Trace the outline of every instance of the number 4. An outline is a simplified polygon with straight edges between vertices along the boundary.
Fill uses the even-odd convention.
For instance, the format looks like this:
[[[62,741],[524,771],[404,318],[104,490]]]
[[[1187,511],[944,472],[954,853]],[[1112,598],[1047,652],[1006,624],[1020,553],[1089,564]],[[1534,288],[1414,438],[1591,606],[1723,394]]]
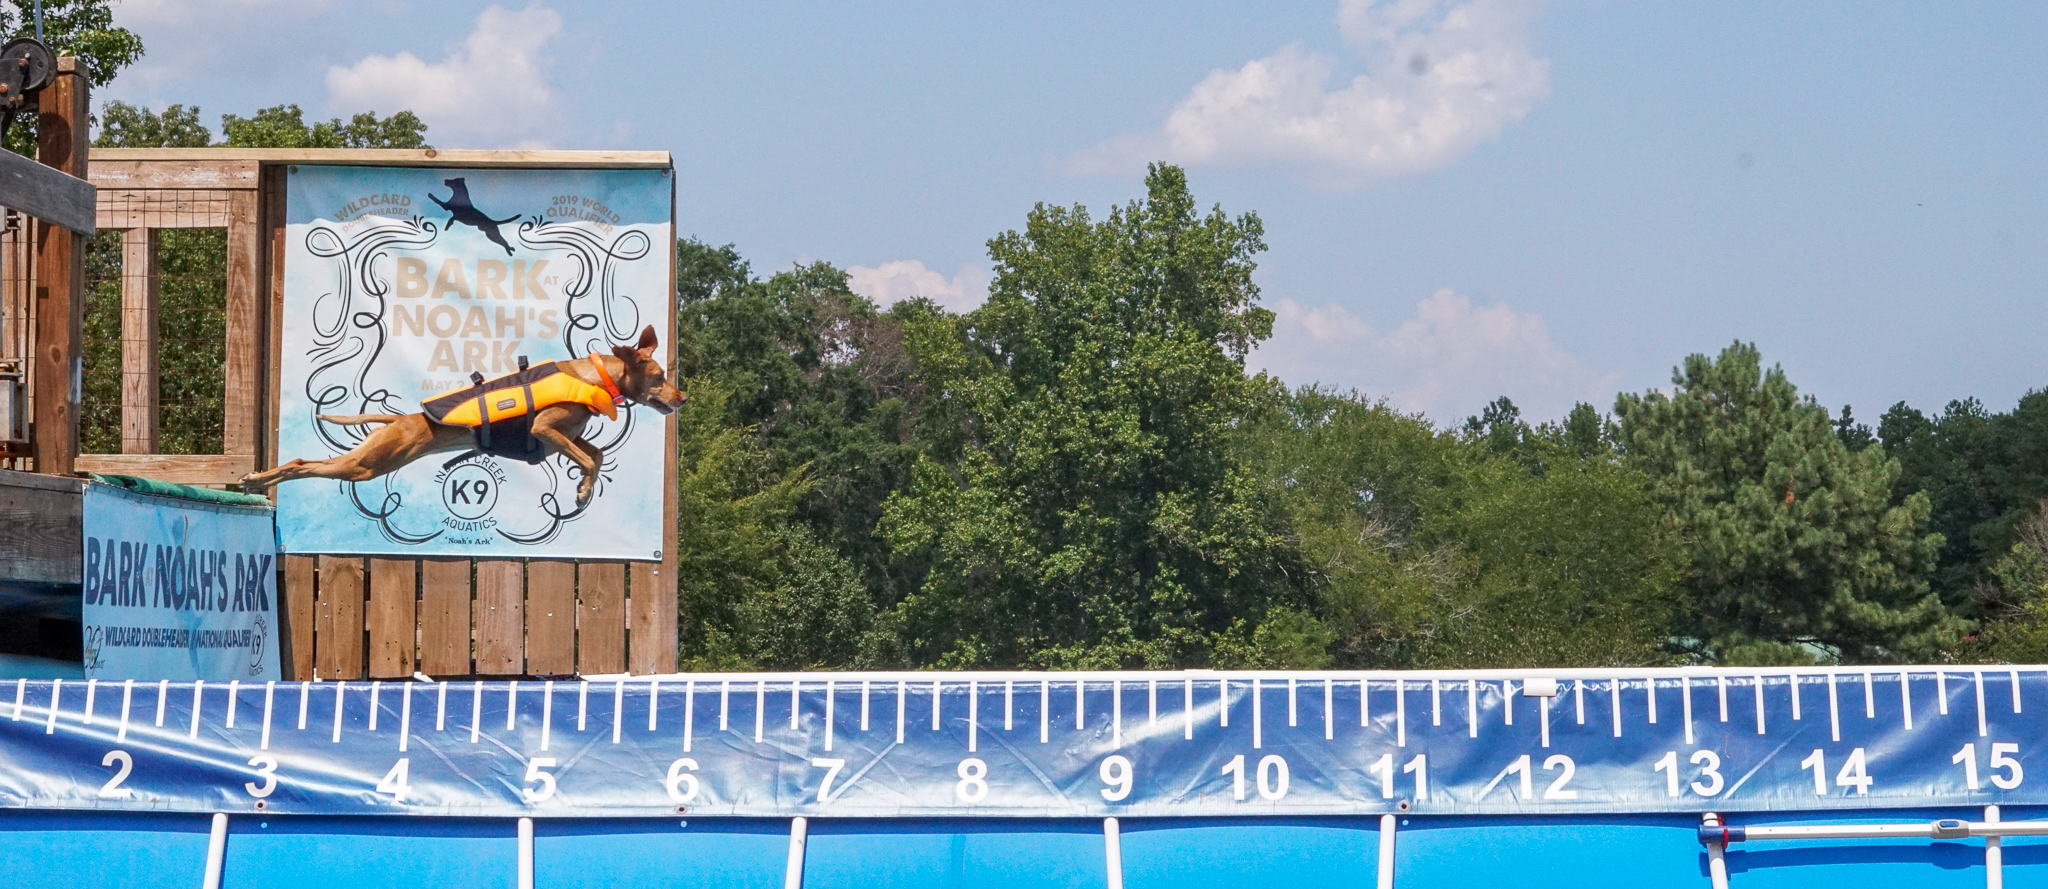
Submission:
[[[400,758],[375,787],[377,792],[390,794],[395,801],[402,802],[409,791],[408,779],[409,767],[409,758]]]

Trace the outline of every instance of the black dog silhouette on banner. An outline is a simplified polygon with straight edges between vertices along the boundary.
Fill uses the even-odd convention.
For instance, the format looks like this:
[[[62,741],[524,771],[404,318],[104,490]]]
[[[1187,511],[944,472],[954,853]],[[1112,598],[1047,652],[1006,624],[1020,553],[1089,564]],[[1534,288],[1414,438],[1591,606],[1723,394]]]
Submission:
[[[498,226],[518,220],[518,215],[501,220],[493,220],[474,206],[468,191],[465,178],[444,179],[444,184],[452,189],[451,197],[445,201],[429,193],[428,198],[451,214],[449,225],[461,224],[468,225],[484,233],[489,240],[505,248],[509,256],[514,250],[501,235]]]

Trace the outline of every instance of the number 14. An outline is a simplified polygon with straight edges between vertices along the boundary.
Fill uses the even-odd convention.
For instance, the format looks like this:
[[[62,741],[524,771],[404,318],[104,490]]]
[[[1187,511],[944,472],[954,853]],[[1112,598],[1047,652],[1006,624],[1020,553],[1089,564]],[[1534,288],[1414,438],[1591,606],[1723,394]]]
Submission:
[[[1866,795],[1874,781],[1867,773],[1865,748],[1858,747],[1852,750],[1835,778],[1835,785],[1842,787],[1853,787],[1857,795]],[[1827,787],[1825,780],[1825,757],[1823,749],[1816,749],[1800,762],[1801,767],[1812,771],[1816,796],[1826,796]]]

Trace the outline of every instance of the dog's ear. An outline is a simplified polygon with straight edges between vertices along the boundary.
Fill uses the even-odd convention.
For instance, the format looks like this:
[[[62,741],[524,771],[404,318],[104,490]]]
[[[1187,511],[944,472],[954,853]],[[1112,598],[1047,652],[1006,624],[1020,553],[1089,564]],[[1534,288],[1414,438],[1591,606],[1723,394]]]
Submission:
[[[625,345],[614,345],[611,353],[625,364],[627,373],[633,372],[639,365],[639,361],[643,356],[633,347]]]
[[[647,325],[642,332],[636,346],[639,351],[651,353],[656,346],[658,341],[655,329],[652,325]]]

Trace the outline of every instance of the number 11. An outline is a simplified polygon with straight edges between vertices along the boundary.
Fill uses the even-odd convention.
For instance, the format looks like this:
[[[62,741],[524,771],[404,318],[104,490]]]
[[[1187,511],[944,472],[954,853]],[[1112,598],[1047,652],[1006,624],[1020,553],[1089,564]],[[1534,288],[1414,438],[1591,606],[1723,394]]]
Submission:
[[[1381,794],[1384,799],[1393,799],[1396,795],[1393,754],[1385,754],[1370,767],[1370,771],[1379,776],[1381,787]],[[1428,798],[1428,788],[1426,766],[1426,755],[1418,754],[1402,767],[1401,772],[1415,774],[1415,798],[1419,800]]]

